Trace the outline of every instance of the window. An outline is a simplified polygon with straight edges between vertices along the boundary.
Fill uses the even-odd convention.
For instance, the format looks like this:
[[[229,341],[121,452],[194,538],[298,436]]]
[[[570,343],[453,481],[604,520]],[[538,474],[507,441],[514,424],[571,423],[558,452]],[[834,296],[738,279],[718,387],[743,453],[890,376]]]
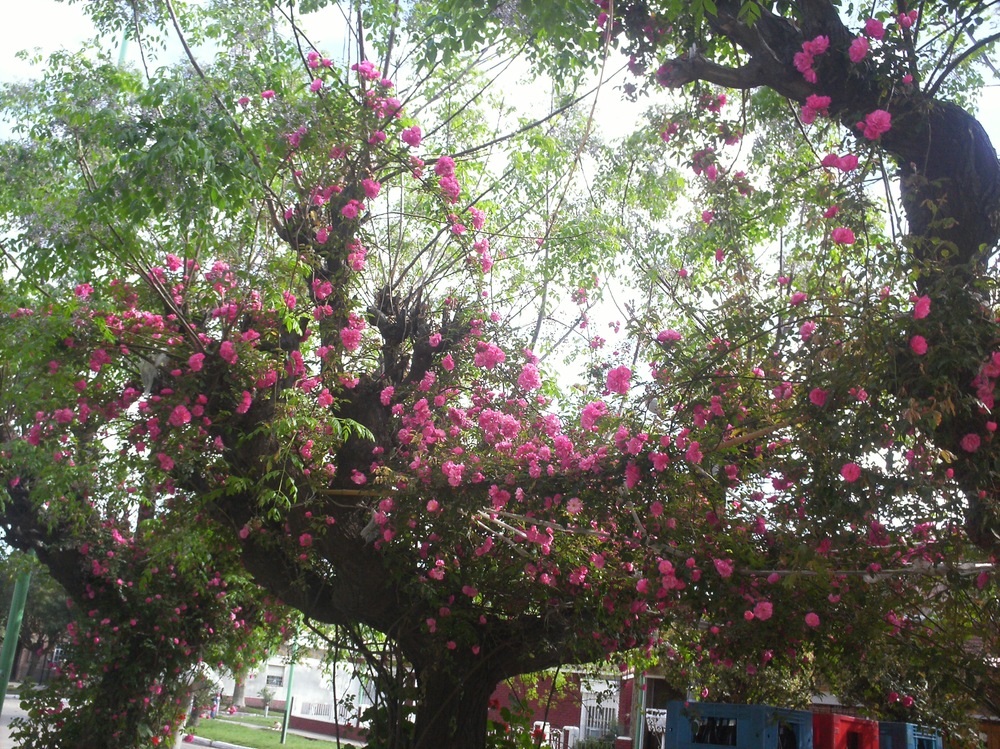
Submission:
[[[936,736],[922,736],[918,735],[916,738],[916,749],[937,749],[940,745]]]
[[[710,717],[703,717],[691,720],[692,738],[693,743],[700,744],[709,744],[719,746],[737,746],[737,720],[732,718]]]
[[[270,687],[283,687],[284,665],[268,665],[267,668],[266,681],[266,685]]]
[[[358,702],[359,708],[362,710],[374,704],[377,696],[375,684],[373,678],[363,676],[359,679]]]
[[[64,649],[59,644],[53,647],[51,652],[49,661],[51,665],[61,665],[65,657]]]
[[[616,729],[616,717],[617,710],[615,706],[595,705],[585,705],[585,734],[587,738],[600,738],[613,733]]]
[[[799,726],[794,724],[782,723],[778,729],[778,749],[796,749],[799,745],[798,732]]]

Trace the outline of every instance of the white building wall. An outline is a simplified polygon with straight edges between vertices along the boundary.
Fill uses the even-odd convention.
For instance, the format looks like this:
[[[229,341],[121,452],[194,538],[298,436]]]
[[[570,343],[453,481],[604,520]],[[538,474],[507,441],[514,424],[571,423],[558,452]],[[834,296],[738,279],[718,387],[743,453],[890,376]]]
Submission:
[[[324,668],[321,658],[305,656],[294,664],[294,669],[280,656],[274,656],[247,677],[245,687],[246,698],[259,699],[261,690],[267,687],[274,692],[273,701],[285,702],[290,678],[292,683],[292,715],[318,720],[346,724],[359,725],[361,713],[372,703],[370,678],[366,678],[365,673],[351,664],[336,663],[332,676],[329,668]],[[231,695],[236,682],[230,674],[221,678],[223,694]],[[268,684],[268,676],[281,678],[281,685]]]

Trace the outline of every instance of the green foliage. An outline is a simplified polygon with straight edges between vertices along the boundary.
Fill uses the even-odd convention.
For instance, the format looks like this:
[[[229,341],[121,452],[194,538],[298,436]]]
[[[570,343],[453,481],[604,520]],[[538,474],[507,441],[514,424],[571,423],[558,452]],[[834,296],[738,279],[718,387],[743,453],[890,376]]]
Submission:
[[[584,738],[579,740],[575,745],[581,749],[612,749],[615,745],[615,738],[612,734],[606,737],[592,738]]]
[[[426,49],[420,64],[426,68],[439,62],[448,65],[456,55],[475,51],[494,43],[523,51],[531,62],[546,71],[559,71],[562,76],[581,77],[594,60],[599,42],[598,30],[594,27],[591,7],[575,0],[566,0],[549,2],[530,0],[478,3],[465,0],[449,0],[438,3],[416,3],[410,25],[426,35]]]
[[[0,193],[0,207],[10,229],[17,232],[6,244],[17,255],[20,279],[37,284],[59,279],[75,284],[115,257],[135,263],[154,242],[189,245],[191,256],[215,253],[223,244],[239,246],[250,238],[245,227],[219,234],[218,221],[245,209],[260,188],[260,164],[252,157],[253,135],[249,127],[242,141],[235,136],[233,115],[218,106],[182,72],[164,69],[145,86],[139,77],[104,60],[93,61],[85,52],[71,56],[61,52],[50,60],[44,77],[35,86],[8,85],[0,96],[0,105],[20,138],[4,144],[5,189]]]
[[[268,687],[263,687],[258,693],[262,703],[265,708],[269,707],[275,695],[275,690]]]

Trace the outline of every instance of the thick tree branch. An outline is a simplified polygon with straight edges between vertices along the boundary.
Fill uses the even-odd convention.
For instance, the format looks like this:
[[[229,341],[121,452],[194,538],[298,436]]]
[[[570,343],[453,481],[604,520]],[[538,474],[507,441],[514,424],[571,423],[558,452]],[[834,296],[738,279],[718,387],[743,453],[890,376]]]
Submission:
[[[695,81],[704,81],[729,88],[745,90],[773,85],[773,71],[760,59],[754,56],[746,65],[736,68],[720,65],[707,59],[699,53],[691,52],[668,63],[658,76],[658,82],[670,88],[676,88]],[[804,100],[813,89],[799,76],[797,81],[789,75],[780,85],[783,93],[791,98]]]

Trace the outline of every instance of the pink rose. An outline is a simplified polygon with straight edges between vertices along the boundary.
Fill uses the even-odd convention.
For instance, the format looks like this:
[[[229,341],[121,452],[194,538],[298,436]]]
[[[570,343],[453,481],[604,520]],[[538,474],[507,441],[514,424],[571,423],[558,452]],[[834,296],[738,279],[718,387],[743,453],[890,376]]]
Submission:
[[[663,343],[677,341],[682,337],[680,333],[671,329],[658,332],[657,339],[658,343]]]
[[[928,316],[931,308],[931,299],[927,296],[920,296],[915,302],[913,310],[913,319],[922,319]]]
[[[620,366],[610,371],[607,376],[606,382],[606,386],[609,391],[621,394],[626,394],[630,387],[630,379],[632,375],[631,369],[625,366]]]
[[[406,145],[416,148],[420,145],[422,138],[422,132],[418,125],[402,130],[401,138]]]
[[[885,110],[878,109],[866,114],[863,126],[863,135],[870,140],[875,140],[891,129],[891,114]]]
[[[981,444],[981,440],[980,436],[974,433],[968,433],[960,440],[960,445],[964,451],[972,453],[977,451]]]
[[[805,106],[815,110],[821,114],[826,114],[825,110],[831,105],[832,101],[830,96],[812,94],[807,97]]]
[[[853,483],[859,479],[861,475],[861,468],[855,462],[850,462],[843,465],[840,471],[841,476],[849,483]]]
[[[529,363],[524,365],[517,381],[519,386],[526,390],[535,390],[541,387],[541,381],[538,369],[534,364]]]
[[[851,229],[844,227],[837,227],[831,233],[831,238],[835,243],[845,245],[852,245],[855,241],[855,235]]]
[[[877,19],[869,18],[866,22],[864,32],[867,36],[877,40],[881,40],[885,34],[884,24]]]
[[[221,343],[219,351],[221,357],[226,363],[232,365],[239,359],[234,346],[231,341],[226,340]]]
[[[753,613],[754,617],[759,620],[764,621],[771,618],[773,614],[773,604],[767,601],[760,601],[754,606]]]
[[[192,418],[191,412],[183,405],[178,405],[173,410],[168,420],[171,425],[179,427],[190,422]]]
[[[593,401],[585,406],[581,414],[581,427],[587,431],[596,431],[596,422],[608,413],[607,405],[601,401]]]
[[[860,63],[867,55],[870,48],[868,40],[863,35],[855,38],[850,46],[848,54],[850,59],[853,63]]]
[[[716,570],[721,577],[726,578],[731,577],[734,571],[734,566],[731,560],[714,559],[713,562]]]

